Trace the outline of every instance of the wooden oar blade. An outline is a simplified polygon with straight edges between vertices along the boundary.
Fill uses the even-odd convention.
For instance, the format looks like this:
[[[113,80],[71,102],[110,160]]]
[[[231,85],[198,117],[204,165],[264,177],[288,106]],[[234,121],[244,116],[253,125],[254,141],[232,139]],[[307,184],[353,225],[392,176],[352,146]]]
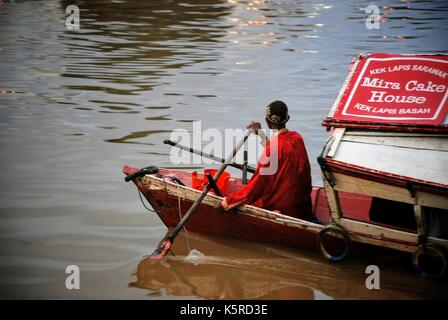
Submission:
[[[166,256],[170,249],[172,245],[172,241],[168,239],[168,240],[163,241],[154,251],[151,255],[150,258],[154,260],[160,260],[164,258]]]

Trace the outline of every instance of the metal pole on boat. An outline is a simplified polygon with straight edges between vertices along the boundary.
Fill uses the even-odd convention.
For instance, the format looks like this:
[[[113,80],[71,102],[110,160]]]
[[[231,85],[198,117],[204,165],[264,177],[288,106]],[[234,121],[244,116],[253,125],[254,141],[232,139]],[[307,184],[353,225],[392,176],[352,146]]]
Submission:
[[[176,237],[186,223],[190,217],[196,210],[212,187],[208,183],[205,187],[203,192],[182,218],[176,227],[168,232],[166,236],[162,240],[151,256],[151,259],[158,260],[162,259],[168,252],[172,245]],[[216,182],[219,178],[226,168],[232,161],[238,151],[243,145],[246,141],[250,134],[251,134],[252,130],[247,130],[242,138],[234,148],[231,154],[226,158],[221,166],[212,178]]]
[[[167,144],[178,148],[201,156],[218,162],[223,163],[225,162],[225,159],[218,157],[208,153],[204,153],[203,151],[199,150],[179,144],[170,140],[164,140],[164,144]],[[244,164],[234,163],[236,162],[230,162],[228,165],[236,168],[242,170],[245,168]],[[246,166],[246,168],[247,172],[254,173],[256,169],[250,166]]]
[[[245,185],[248,183],[247,177],[248,167],[248,154],[247,147],[245,144],[244,155],[243,157],[244,161],[242,171],[242,184]]]

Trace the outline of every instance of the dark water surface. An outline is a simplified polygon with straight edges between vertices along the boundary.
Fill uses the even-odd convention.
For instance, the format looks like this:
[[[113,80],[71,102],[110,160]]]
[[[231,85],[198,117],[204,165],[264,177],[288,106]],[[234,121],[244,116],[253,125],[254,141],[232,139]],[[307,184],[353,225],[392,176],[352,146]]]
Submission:
[[[346,76],[349,63],[357,52],[439,53],[448,51],[448,4],[444,1],[373,1],[380,7],[383,17],[380,30],[367,30],[364,23],[367,14],[362,10],[372,1],[243,1],[231,0],[75,1],[81,11],[81,30],[71,32],[65,28],[65,9],[72,1],[17,1],[0,3],[0,156],[2,167],[0,202],[0,298],[167,298],[181,296],[195,298],[284,298],[297,299],[390,298],[394,299],[448,297],[448,290],[445,284],[417,278],[411,270],[390,266],[382,267],[381,290],[373,292],[365,289],[365,267],[375,261],[352,259],[341,265],[329,265],[316,254],[232,241],[202,238],[195,244],[193,235],[179,239],[206,255],[199,261],[178,257],[168,259],[166,264],[153,264],[143,257],[153,249],[166,230],[161,222],[142,208],[134,187],[123,182],[121,167],[126,163],[139,167],[150,165],[169,166],[169,148],[161,142],[178,128],[191,129],[192,121],[201,120],[203,128],[241,128],[252,119],[262,120],[265,105],[275,99],[282,99],[289,105],[292,116],[289,127],[303,133],[312,163],[314,185],[321,185],[316,158],[327,135],[320,123],[329,110]],[[65,266],[75,264],[81,268],[81,290],[70,291],[65,288]]]

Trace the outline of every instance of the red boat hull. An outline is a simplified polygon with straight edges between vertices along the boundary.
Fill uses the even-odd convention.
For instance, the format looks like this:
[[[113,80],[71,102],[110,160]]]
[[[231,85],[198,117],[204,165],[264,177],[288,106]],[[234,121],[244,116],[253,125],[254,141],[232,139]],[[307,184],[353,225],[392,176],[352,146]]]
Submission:
[[[200,234],[218,237],[227,237],[257,242],[261,242],[291,247],[297,249],[309,249],[316,250],[317,232],[312,230],[302,229],[284,224],[280,224],[270,220],[236,213],[228,213],[214,206],[202,203],[185,225],[187,230]],[[178,196],[172,196],[162,189],[158,190],[143,188],[137,183],[136,185],[154,209],[167,228],[174,228],[193,203]],[[345,217],[355,220],[370,223],[369,216],[369,211],[372,199],[369,197],[347,193],[341,193],[340,198]],[[352,252],[359,256],[370,257],[374,255],[384,260],[409,263],[410,259],[408,254],[397,252],[396,250],[359,243],[353,243]],[[324,189],[315,186],[312,194],[313,206],[315,215],[324,225],[330,221],[330,213]],[[191,173],[179,171],[161,169],[161,173],[166,176],[174,175],[187,183]],[[123,171],[127,176],[139,170],[125,165]],[[330,251],[342,243],[336,237],[335,241],[329,244]]]

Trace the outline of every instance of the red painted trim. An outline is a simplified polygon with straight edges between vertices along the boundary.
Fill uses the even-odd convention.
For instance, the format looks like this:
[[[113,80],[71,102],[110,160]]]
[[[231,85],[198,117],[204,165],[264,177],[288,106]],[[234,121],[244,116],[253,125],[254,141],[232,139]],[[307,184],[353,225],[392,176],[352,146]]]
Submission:
[[[322,126],[329,127],[349,128],[360,129],[364,129],[382,131],[395,131],[412,132],[437,133],[444,134],[448,134],[448,126],[439,126],[417,125],[413,126],[400,124],[396,123],[384,124],[369,122],[350,122],[338,120],[335,120],[331,118],[325,118],[322,123]]]

